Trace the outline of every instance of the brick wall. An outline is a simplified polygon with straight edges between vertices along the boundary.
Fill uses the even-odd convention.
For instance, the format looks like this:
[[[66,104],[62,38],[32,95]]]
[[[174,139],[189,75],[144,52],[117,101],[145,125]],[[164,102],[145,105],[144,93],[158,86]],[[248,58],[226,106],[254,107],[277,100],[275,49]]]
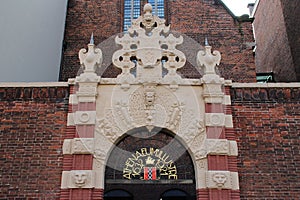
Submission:
[[[275,88],[270,87],[260,88],[256,87],[250,88],[236,87],[231,90],[234,126],[237,134],[239,151],[238,162],[240,185],[241,199],[299,199],[300,195],[300,175],[299,171],[300,167],[300,149],[299,145],[300,141],[299,135],[300,125],[300,101],[300,87]]]
[[[289,41],[288,36],[285,19],[286,16],[283,15],[283,11],[282,7],[281,0],[275,0],[271,1],[260,1],[254,16],[255,19],[253,23],[254,27],[257,48],[256,49],[256,64],[257,72],[273,72],[274,74],[275,81],[280,82],[284,82],[297,81],[297,78],[292,53],[290,45],[299,46],[299,39],[296,37]],[[282,1],[289,5],[295,6],[295,2],[294,4],[290,3],[293,1]],[[294,12],[294,17],[292,17],[292,21],[296,17],[295,10]],[[293,26],[293,28],[299,26],[298,24]],[[287,8],[285,13],[289,12]]]
[[[167,1],[167,5],[166,14],[167,22],[171,24],[171,30],[186,34],[186,36],[190,37],[203,46],[205,37],[208,37],[211,46],[222,53],[222,65],[219,67],[221,75],[227,79],[231,79],[236,82],[255,82],[255,69],[254,60],[250,43],[253,42],[253,38],[251,22],[240,22],[235,18],[233,18],[220,2],[219,0],[178,0],[174,1]],[[81,1],[69,0],[68,7],[65,30],[63,54],[60,75],[60,80],[66,80],[69,78],[74,78],[79,68],[78,52],[81,48],[85,48],[93,31],[95,38],[95,43],[98,44],[115,34],[122,32],[123,14],[122,15],[123,5],[122,0],[100,1],[101,0],[89,1]],[[183,69],[179,70],[184,77],[197,78],[201,76],[198,71],[187,65]],[[190,53],[195,54],[190,61],[195,67],[195,58],[197,49],[192,46],[196,42],[192,41],[190,46],[189,44],[183,48]],[[104,77],[115,77],[119,72],[114,67],[110,66],[109,70],[105,73]],[[109,49],[101,48],[104,54],[111,50],[109,46],[115,46],[112,39],[112,43],[108,43]],[[110,57],[107,61],[111,62]]]
[[[300,19],[298,16],[300,12],[300,1],[298,0],[291,0],[287,1],[285,0],[281,0],[282,10],[283,8],[283,14],[287,30],[287,34],[291,51],[296,72],[297,80],[298,81],[300,81],[300,65],[296,63],[300,63],[300,36],[299,38],[300,33],[300,29],[299,27],[300,23]]]
[[[68,95],[68,87],[0,87],[0,114],[1,112],[0,124],[0,199],[58,199],[60,194],[60,183],[62,168],[62,152],[63,134],[66,126]]]

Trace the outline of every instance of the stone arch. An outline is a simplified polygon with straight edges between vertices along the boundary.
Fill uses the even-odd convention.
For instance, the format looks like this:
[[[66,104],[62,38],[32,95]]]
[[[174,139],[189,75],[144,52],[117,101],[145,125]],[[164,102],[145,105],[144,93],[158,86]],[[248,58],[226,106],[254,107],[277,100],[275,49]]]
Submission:
[[[110,152],[122,138],[126,138],[124,134],[141,127],[150,132],[157,127],[161,127],[172,132],[174,137],[182,141],[189,153],[194,171],[194,178],[199,199],[217,199],[224,196],[229,199],[233,196],[238,197],[239,189],[236,167],[237,146],[234,135],[231,111],[228,109],[230,105],[229,86],[224,90],[223,86],[231,84],[216,74],[216,65],[220,64],[221,54],[217,51],[211,51],[212,47],[206,42],[205,49],[198,52],[196,60],[198,67],[203,69],[205,75],[200,79],[189,79],[181,77],[177,70],[183,67],[186,62],[186,55],[175,47],[183,43],[183,37],[174,35],[170,31],[170,27],[164,25],[164,20],[159,19],[151,14],[151,5],[146,5],[145,14],[133,22],[128,34],[115,38],[116,43],[123,47],[115,52],[112,59],[114,65],[123,71],[115,78],[105,78],[98,76],[95,72],[103,60],[102,51],[94,46],[92,38],[87,50],[82,48],[79,52],[80,63],[84,72],[73,81],[78,87],[69,99],[74,108],[73,112],[68,114],[68,124],[69,130],[73,135],[64,140],[63,149],[65,170],[62,174],[62,182],[61,187],[65,196],[84,190],[87,196],[91,190],[95,197],[103,197],[105,168],[108,163]],[[134,55],[137,59],[136,77],[132,75],[129,70],[136,66],[131,59]],[[155,168],[146,166],[143,176],[145,180],[145,173],[156,173]],[[77,162],[72,162],[72,158],[86,164],[82,169],[77,169]],[[149,160],[144,160],[149,165],[154,163],[153,159],[159,159],[150,156]],[[86,178],[83,183],[75,178],[83,174]],[[168,70],[167,74],[162,77],[162,67]],[[124,154],[128,158],[133,154],[124,150]],[[117,164],[113,169],[123,169],[121,165]],[[161,44],[168,44],[168,49],[161,48]],[[162,65],[161,59],[168,57],[167,61]],[[138,44],[137,48],[132,49],[130,44]],[[184,187],[184,182],[179,182],[180,187]]]
[[[181,140],[173,133],[167,129],[156,127],[150,131],[145,127],[141,127],[129,131],[120,137],[117,141],[111,152],[107,161],[105,172],[105,191],[115,189],[120,187],[124,188],[137,196],[138,199],[148,199],[147,194],[145,187],[155,189],[156,193],[154,199],[159,199],[162,193],[168,190],[180,189],[188,194],[195,197],[196,193],[196,184],[194,164],[186,145],[183,140]],[[148,180],[138,160],[144,163],[144,169],[148,166],[155,167],[155,178]],[[167,164],[163,168],[159,169],[157,168],[164,162],[170,164],[170,171],[176,169],[176,173],[171,175],[167,176]],[[156,163],[156,165],[147,164],[147,158],[151,157]],[[145,190],[145,191],[140,194],[137,193],[137,190]],[[133,162],[137,163],[131,163],[137,156],[141,156]],[[140,168],[134,172],[133,172],[135,168]],[[132,164],[136,167],[131,168]],[[140,173],[135,173],[137,171]]]
[[[161,194],[161,198],[159,199],[164,200],[186,200],[191,198],[191,196],[184,191],[183,191],[179,189],[172,189],[168,190]]]
[[[104,195],[104,200],[133,200],[133,195],[131,194],[127,191],[123,189],[114,189],[116,190],[111,190],[106,192]]]

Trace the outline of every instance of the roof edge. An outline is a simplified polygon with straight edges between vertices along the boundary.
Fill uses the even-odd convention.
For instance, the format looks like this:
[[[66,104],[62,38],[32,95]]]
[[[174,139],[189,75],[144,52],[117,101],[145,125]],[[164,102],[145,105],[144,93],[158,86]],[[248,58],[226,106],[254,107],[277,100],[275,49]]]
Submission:
[[[236,16],[222,0],[215,0],[216,3],[218,3],[223,6],[228,13],[229,14],[230,14],[233,19],[239,22],[253,22],[253,19],[249,16],[251,15],[245,14],[240,16]]]

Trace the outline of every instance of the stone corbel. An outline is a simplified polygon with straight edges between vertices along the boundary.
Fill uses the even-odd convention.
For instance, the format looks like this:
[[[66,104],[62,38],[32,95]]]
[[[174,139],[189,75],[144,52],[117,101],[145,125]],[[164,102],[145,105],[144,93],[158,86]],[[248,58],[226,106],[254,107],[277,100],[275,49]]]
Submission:
[[[239,188],[238,172],[222,171],[207,171],[206,174],[206,184],[207,188],[212,189],[225,189],[238,190]]]
[[[92,138],[76,138],[72,139],[65,139],[63,145],[63,154],[93,154],[94,150],[94,139]]]
[[[62,176],[61,189],[80,188],[94,188],[95,186],[96,177],[97,177],[95,172],[91,170],[74,170],[70,171],[64,171],[62,172]]]

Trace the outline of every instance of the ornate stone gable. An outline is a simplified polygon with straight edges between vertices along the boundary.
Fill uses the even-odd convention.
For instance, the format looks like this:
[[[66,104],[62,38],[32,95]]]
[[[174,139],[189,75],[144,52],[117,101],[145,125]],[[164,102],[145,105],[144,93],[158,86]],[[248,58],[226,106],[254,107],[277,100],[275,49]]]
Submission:
[[[182,142],[185,151],[189,152],[194,164],[196,187],[200,192],[208,192],[208,189],[219,190],[225,189],[238,190],[238,177],[237,172],[229,170],[227,159],[237,156],[237,147],[236,142],[226,138],[224,132],[233,127],[231,115],[225,112],[222,108],[230,104],[230,99],[224,92],[225,80],[216,74],[215,67],[220,64],[221,56],[218,51],[211,52],[211,47],[207,42],[204,51],[199,51],[195,59],[198,65],[195,67],[205,72],[201,79],[189,79],[183,78],[177,73],[177,69],[182,68],[186,61],[185,54],[175,48],[183,42],[183,36],[175,36],[170,33],[170,27],[164,25],[164,20],[152,15],[152,8],[150,4],[146,4],[144,8],[144,14],[134,21],[132,25],[124,35],[115,37],[115,41],[121,48],[114,53],[112,59],[114,66],[119,68],[123,71],[115,78],[102,78],[95,73],[97,67],[101,65],[103,59],[101,50],[94,47],[92,38],[87,50],[80,50],[79,54],[80,62],[84,70],[82,74],[76,77],[75,82],[78,86],[77,90],[70,98],[77,109],[68,115],[68,126],[76,126],[76,138],[64,140],[64,155],[90,156],[91,168],[79,171],[64,171],[62,178],[62,188],[95,188],[104,189],[105,166],[112,164],[107,162],[111,151],[115,149],[126,133],[146,127],[150,134],[157,130],[166,129],[173,133],[174,139]],[[132,153],[118,148],[118,152],[129,161]],[[108,166],[117,170],[122,169],[122,163],[118,163],[118,166]],[[151,168],[143,168],[148,172],[160,175]],[[179,159],[181,155],[175,155]]]
[[[183,40],[183,36],[176,37],[170,33],[170,27],[165,25],[165,20],[152,15],[152,8],[150,4],[146,4],[144,8],[144,14],[137,19],[132,21],[132,25],[124,36],[115,38],[116,43],[120,45],[122,48],[114,53],[113,56],[112,61],[114,65],[122,70],[122,72],[117,78],[117,82],[127,88],[130,84],[137,83],[159,83],[174,84],[178,85],[181,81],[181,77],[176,72],[176,70],[184,66],[186,59],[185,55],[180,51],[176,49],[176,46],[182,44]],[[136,71],[135,76],[129,72],[133,69]],[[164,75],[163,71],[168,71]]]

